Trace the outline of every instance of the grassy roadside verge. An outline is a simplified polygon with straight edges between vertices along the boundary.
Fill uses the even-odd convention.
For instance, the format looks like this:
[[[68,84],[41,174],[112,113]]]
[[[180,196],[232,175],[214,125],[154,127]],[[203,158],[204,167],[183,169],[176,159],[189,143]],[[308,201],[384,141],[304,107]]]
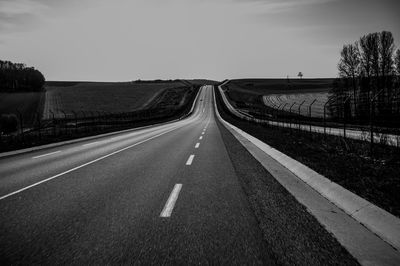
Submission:
[[[275,259],[278,265],[358,265],[357,261],[348,252],[317,220],[314,216],[309,213],[306,208],[277,181],[246,149],[219,121],[216,122],[218,126],[227,151],[241,185],[257,220],[267,246],[266,252],[272,251],[271,257]]]
[[[298,130],[262,125],[242,120],[233,116],[222,103],[221,97],[217,89],[217,103],[221,116],[227,121],[307,166],[356,194],[384,209],[396,216],[400,218],[400,149],[383,145],[376,145],[374,158],[369,158],[369,144],[363,141],[351,140],[344,141],[342,137],[329,136],[325,137],[322,134],[305,132]]]

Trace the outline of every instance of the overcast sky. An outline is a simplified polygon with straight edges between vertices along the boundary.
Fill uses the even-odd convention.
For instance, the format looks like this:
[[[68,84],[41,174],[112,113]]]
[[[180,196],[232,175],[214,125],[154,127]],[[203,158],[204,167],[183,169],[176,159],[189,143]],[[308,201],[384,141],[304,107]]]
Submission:
[[[45,75],[47,80],[79,80],[118,81],[144,79],[204,78],[222,80],[226,78],[295,76],[301,70],[306,77],[335,77],[338,73],[336,67],[342,45],[356,40],[361,36],[370,32],[388,30],[394,34],[396,45],[400,46],[400,0],[394,0],[0,0],[0,59],[26,63],[39,69]]]

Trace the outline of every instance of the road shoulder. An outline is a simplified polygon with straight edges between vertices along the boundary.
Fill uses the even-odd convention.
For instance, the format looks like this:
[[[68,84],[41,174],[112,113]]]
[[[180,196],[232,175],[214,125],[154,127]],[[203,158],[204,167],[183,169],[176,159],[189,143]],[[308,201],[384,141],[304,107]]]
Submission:
[[[395,249],[385,242],[344,212],[318,193],[287,169],[248,140],[229,127],[225,128],[220,122],[221,131],[230,131],[230,134],[224,134],[235,139],[239,144],[253,159],[256,158],[258,165],[264,169],[274,180],[282,185],[287,194],[293,195],[296,201],[301,203],[302,207],[314,217],[329,233],[333,234],[338,241],[362,264],[394,265],[399,262],[400,258],[399,254]],[[233,149],[235,143],[232,141],[226,145],[228,150]],[[260,195],[255,200],[262,201],[268,191]],[[240,158],[233,163],[238,168],[242,163]],[[229,153],[233,161],[238,151]],[[259,191],[263,185],[260,181],[260,187],[255,186],[254,191]],[[253,169],[248,167],[247,172],[252,173]],[[262,203],[257,205],[252,203],[259,208],[262,207]],[[249,198],[255,196],[250,193]],[[281,205],[286,207],[287,202]],[[251,180],[252,184],[257,181]],[[312,226],[313,230],[318,227]],[[224,137],[224,139],[229,139],[229,137]],[[296,219],[301,218],[296,215]],[[285,201],[291,198],[287,197]],[[265,209],[270,212],[270,209]],[[288,230],[286,232],[293,232]]]
[[[288,265],[298,264],[307,265],[328,265],[340,263],[342,265],[356,265],[357,263],[354,259],[338,242],[335,238],[331,236],[311,214],[265,169],[219,121],[218,125],[230,158],[253,210],[264,235],[265,240],[281,260],[280,263]]]

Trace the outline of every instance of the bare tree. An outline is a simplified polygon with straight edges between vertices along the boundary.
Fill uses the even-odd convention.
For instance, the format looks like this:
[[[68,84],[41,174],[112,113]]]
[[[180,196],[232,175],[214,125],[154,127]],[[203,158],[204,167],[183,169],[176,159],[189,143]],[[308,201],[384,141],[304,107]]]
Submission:
[[[361,90],[364,94],[366,93],[365,101],[368,106],[370,101],[370,100],[377,90],[378,85],[376,77],[379,75],[379,33],[372,33],[362,36],[359,42],[361,61],[362,71],[361,73],[363,77],[362,82]]]
[[[387,110],[391,110],[391,100],[390,102],[392,91],[393,70],[394,70],[393,66],[394,44],[394,39],[392,33],[387,31],[380,32],[380,44],[379,48],[380,56],[381,83],[380,89],[384,89],[387,98],[385,99],[385,95],[382,95],[382,99],[386,104]]]
[[[399,48],[396,52],[394,61],[395,63],[396,74],[400,76],[400,50]]]
[[[394,40],[393,36],[391,32],[383,31],[380,35],[380,45],[379,47],[381,60],[380,63],[381,67],[381,72],[383,77],[386,77],[392,74],[393,70],[393,66],[394,44]]]
[[[339,74],[341,78],[351,79],[353,92],[353,97],[354,111],[356,112],[357,105],[356,100],[356,93],[357,89],[356,80],[359,75],[360,71],[360,55],[357,43],[353,44],[344,45],[341,52],[341,57],[338,66]]]

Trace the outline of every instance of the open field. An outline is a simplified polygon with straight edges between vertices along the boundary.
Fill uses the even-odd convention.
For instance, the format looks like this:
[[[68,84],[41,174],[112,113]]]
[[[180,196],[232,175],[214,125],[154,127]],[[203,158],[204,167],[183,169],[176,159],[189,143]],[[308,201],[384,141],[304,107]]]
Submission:
[[[298,113],[300,106],[300,115],[309,115],[309,111],[308,107],[312,104],[311,111],[311,117],[323,117],[324,113],[324,105],[328,100],[329,92],[316,92],[314,93],[306,93],[284,94],[274,94],[264,95],[262,99],[265,105],[274,108],[279,108],[279,107],[285,111],[289,110],[290,107],[292,107],[292,112]],[[327,110],[326,115],[330,114]]]
[[[144,109],[140,109],[129,112],[117,112],[113,113],[109,112],[85,112],[87,113],[78,112],[74,113],[66,111],[65,115],[55,116],[54,119],[49,119],[36,123],[34,127],[27,128],[23,128],[23,134],[18,134],[8,135],[0,138],[0,152],[12,150],[67,140],[121,130],[156,124],[182,118],[188,114],[199,89],[199,86],[181,86],[161,90],[153,96],[151,102],[146,105]]]
[[[264,104],[262,97],[268,95],[280,95],[285,94],[296,95],[296,97],[292,97],[292,101],[299,102],[296,98],[302,94],[326,93],[330,90],[333,80],[334,79],[293,79],[288,81],[287,79],[240,79],[238,80],[232,80],[226,85],[224,87],[227,91],[229,98],[238,104],[245,103],[252,105],[263,106]]]
[[[110,113],[129,112],[140,109],[145,107],[156,98],[158,94],[162,93],[166,89],[186,86],[182,81],[165,81],[149,82],[145,82],[127,82],[113,83],[83,82],[79,83],[75,82],[49,82],[46,88],[46,100],[43,115],[44,120],[50,118],[52,111],[58,117],[63,115],[61,111],[68,112],[74,111],[77,112],[106,112]]]
[[[24,121],[23,121],[25,125],[30,126],[36,118],[38,114],[41,114],[44,100],[44,92],[32,92],[16,93],[0,93],[0,114],[14,114],[18,115],[17,109],[23,117]]]

